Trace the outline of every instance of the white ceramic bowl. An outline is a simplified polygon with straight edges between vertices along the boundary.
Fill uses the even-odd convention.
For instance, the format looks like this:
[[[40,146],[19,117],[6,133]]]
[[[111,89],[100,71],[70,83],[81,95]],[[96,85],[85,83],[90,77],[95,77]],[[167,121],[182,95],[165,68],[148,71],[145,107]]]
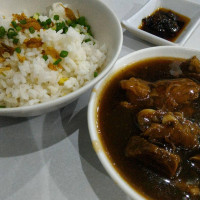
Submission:
[[[200,51],[189,49],[188,48],[168,46],[169,47],[154,47],[134,52],[118,60],[108,75],[97,84],[92,91],[91,96],[88,107],[88,124],[90,136],[92,141],[93,147],[97,154],[102,164],[114,181],[131,197],[136,200],[144,200],[145,198],[143,197],[123,179],[114,167],[107,156],[108,155],[105,150],[102,144],[98,134],[97,127],[97,116],[98,102],[99,96],[104,88],[108,82],[113,76],[117,72],[123,68],[130,64],[147,58],[160,57],[173,57],[186,58],[190,58],[195,55],[200,59]]]
[[[64,106],[76,99],[90,88],[101,79],[105,76],[112,67],[116,61],[121,49],[123,36],[121,27],[120,23],[114,13],[104,4],[99,0],[62,0],[62,3],[66,4],[72,4],[79,12],[81,16],[85,16],[92,28],[95,38],[103,44],[104,42],[108,47],[108,52],[106,61],[104,67],[102,71],[99,75],[86,85],[79,89],[63,97],[43,103],[37,104],[32,106],[28,106],[13,108],[6,108],[0,109],[0,116],[14,116],[23,117],[39,115],[48,112],[55,110]],[[37,12],[41,13],[45,13],[47,8],[59,0],[47,0],[43,1],[39,0],[22,0],[12,1],[2,0],[1,5],[0,12],[5,14],[21,12],[21,11],[26,10],[31,14]]]

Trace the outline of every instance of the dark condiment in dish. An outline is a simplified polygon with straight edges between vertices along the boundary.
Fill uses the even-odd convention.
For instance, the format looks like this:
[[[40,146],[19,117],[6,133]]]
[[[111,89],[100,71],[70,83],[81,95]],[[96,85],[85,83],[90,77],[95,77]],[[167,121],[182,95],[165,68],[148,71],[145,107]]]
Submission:
[[[99,135],[104,147],[111,162],[118,172],[127,182],[131,186],[148,199],[165,200],[180,200],[184,199],[191,200],[200,200],[200,134],[199,130],[200,120],[200,61],[195,57],[187,60],[178,58],[165,58],[148,59],[134,64],[122,70],[112,77],[107,83],[99,98],[97,113],[97,120]],[[152,123],[154,127],[153,134],[156,132],[156,125],[159,133],[169,131],[169,135],[164,135],[163,139],[147,137],[145,130],[151,133]],[[141,96],[131,96],[130,92],[127,88],[136,90],[136,95],[141,94]],[[137,83],[132,87],[128,81],[133,80]],[[153,110],[155,118],[151,119],[149,118]],[[152,94],[145,95],[150,89]],[[142,115],[145,117],[141,123]],[[169,97],[162,96],[166,93]],[[186,136],[186,140],[180,140]],[[169,159],[169,164],[165,161]],[[181,69],[176,73],[178,68]],[[150,149],[150,153],[146,152]],[[168,136],[172,134],[171,138]]]
[[[142,18],[142,23],[139,27],[139,29],[143,30],[157,36],[170,41],[174,42],[177,38],[182,32],[188,24],[190,22],[190,18],[187,17],[168,9],[163,8],[159,8],[149,16],[143,19]]]

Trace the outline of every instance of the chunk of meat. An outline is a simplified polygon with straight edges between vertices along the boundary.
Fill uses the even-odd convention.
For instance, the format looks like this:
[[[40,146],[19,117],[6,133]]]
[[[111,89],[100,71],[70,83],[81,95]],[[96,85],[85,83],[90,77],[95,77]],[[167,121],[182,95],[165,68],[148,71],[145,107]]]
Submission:
[[[135,106],[133,107],[141,106],[144,108],[154,107],[157,109],[162,109],[168,111],[175,111],[180,110],[187,106],[199,97],[200,85],[192,80],[187,78],[183,78],[168,80],[162,80],[152,83],[138,79],[133,77],[128,80],[122,80],[120,83],[122,89],[126,90],[126,94],[128,102]]]
[[[195,56],[194,56],[190,59],[188,59],[180,65],[180,68],[182,72],[182,74],[180,74],[180,78],[182,76],[188,77],[193,79],[197,79],[195,80],[200,81],[200,60]]]
[[[41,39],[39,38],[32,38],[28,39],[25,39],[24,41],[24,45],[25,43],[26,47],[31,48],[36,48],[41,47],[43,43]]]
[[[194,163],[196,163],[194,164],[200,168],[200,154],[193,156],[188,159],[190,160]]]
[[[140,161],[146,165],[154,169],[154,170],[166,175],[169,177],[171,177],[175,176],[180,162],[180,158],[177,154],[173,154],[155,145],[150,143],[146,140],[142,138],[139,136],[133,136],[129,141],[125,151],[127,157],[131,157],[136,159]]]
[[[200,60],[195,56],[193,57],[189,60],[189,70],[193,72],[200,73]]]
[[[120,83],[122,89],[126,90],[126,94],[129,102],[135,106],[144,105],[148,104],[151,90],[149,86],[149,83],[140,79],[137,79],[133,77],[128,80],[122,80]]]
[[[161,109],[161,108],[170,111],[175,111],[180,105],[184,105],[188,104],[199,97],[200,87],[197,83],[190,79],[184,78],[180,78],[182,79],[168,80],[164,80],[158,81],[155,83],[150,95],[153,100],[154,103],[153,103],[156,108]]]
[[[200,129],[198,125],[185,118],[184,117],[182,113],[178,112],[165,112],[161,110],[156,111],[151,109],[146,109],[139,112],[137,117],[139,126],[141,131],[143,131],[142,135],[147,138],[148,138],[148,140],[154,143],[167,143],[172,145],[173,146],[179,146],[188,149],[192,149],[197,148],[200,146],[199,141]]]
[[[0,57],[2,57],[5,52],[10,53],[8,54],[13,55],[14,51],[14,48],[7,45],[1,42],[0,49]]]
[[[179,180],[175,181],[175,185],[181,190],[184,192],[188,193],[189,195],[196,196],[200,196],[200,186],[198,184],[194,184],[188,183],[183,180],[177,179]]]
[[[163,115],[167,112],[165,112],[161,110],[157,110],[157,111],[153,109],[144,109],[140,111],[137,115],[137,120],[141,131],[145,131],[150,127],[152,123],[161,123],[162,121],[162,119]]]
[[[180,69],[184,72],[182,73],[188,73],[188,71],[195,73],[200,73],[200,60],[195,56],[194,55],[191,59],[187,59],[186,61],[182,63],[180,67],[182,68]]]
[[[125,101],[121,101],[123,102],[120,102],[120,105],[127,109],[133,110],[137,108],[138,105],[134,105],[129,102]]]
[[[145,99],[149,97],[150,91],[149,83],[140,79],[138,79],[133,77],[128,80],[123,80],[120,82],[122,89],[124,89],[133,93],[131,94],[135,96],[134,100],[135,99],[142,99],[146,98]]]

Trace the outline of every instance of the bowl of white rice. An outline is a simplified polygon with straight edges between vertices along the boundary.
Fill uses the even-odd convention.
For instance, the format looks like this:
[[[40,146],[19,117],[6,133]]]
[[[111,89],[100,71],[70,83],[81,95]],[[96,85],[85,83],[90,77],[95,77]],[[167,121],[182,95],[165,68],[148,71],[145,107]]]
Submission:
[[[15,3],[4,0],[1,2],[0,17],[0,116],[14,116],[23,117],[40,115],[60,108],[72,102],[89,89],[109,72],[116,60],[120,52],[122,44],[122,32],[120,24],[114,13],[105,5],[101,1],[87,0],[83,1],[79,0],[64,0],[61,2],[51,0],[47,1],[34,0],[36,1],[19,0]]]

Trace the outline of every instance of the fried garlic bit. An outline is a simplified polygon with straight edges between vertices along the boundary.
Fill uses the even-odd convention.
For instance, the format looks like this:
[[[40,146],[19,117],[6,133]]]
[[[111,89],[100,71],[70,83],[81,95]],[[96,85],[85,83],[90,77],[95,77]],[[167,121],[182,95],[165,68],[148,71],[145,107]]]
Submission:
[[[17,56],[19,60],[21,63],[24,62],[26,58],[23,56],[22,56],[18,53],[17,52]]]
[[[24,13],[20,13],[22,14],[12,14],[13,18],[13,20],[16,20],[20,21],[28,18],[27,17]]]
[[[65,9],[65,13],[66,17],[73,21],[77,19],[77,18],[74,13],[70,8],[66,7],[65,8],[63,4],[59,4]]]
[[[7,71],[11,69],[11,67],[12,66],[8,65],[5,67],[0,68],[0,74],[5,71]]]
[[[14,52],[14,48],[7,45],[1,42],[0,47],[0,57],[2,57],[5,52],[9,53],[11,56]]]
[[[41,39],[39,38],[33,38],[29,39],[25,39],[24,41],[24,45],[25,43],[26,47],[31,48],[36,48],[41,47],[43,43]]]
[[[46,47],[44,51],[44,54],[49,55],[53,58],[57,59],[60,58],[59,52],[53,47]]]
[[[24,29],[30,29],[28,28],[32,27],[36,30],[38,31],[42,28],[39,22],[34,18],[27,18],[27,16],[23,13],[19,14],[13,14],[13,20],[18,20],[20,22],[21,20],[25,20],[25,23],[21,24],[23,23],[18,23],[17,25],[21,27],[24,31]]]
[[[58,71],[58,69],[63,69],[63,68],[61,64],[55,65],[51,63],[49,63],[48,66],[48,68],[54,71]]]

